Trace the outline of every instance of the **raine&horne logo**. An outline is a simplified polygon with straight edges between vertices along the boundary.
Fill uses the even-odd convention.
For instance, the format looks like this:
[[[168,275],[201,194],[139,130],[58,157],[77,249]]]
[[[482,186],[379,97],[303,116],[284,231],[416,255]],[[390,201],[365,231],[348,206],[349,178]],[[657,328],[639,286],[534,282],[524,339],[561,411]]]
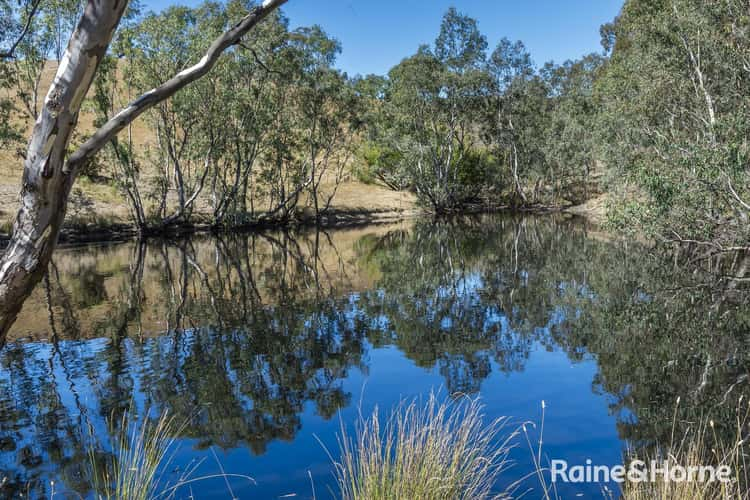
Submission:
[[[612,466],[592,465],[592,460],[588,459],[584,463],[570,466],[566,460],[551,460],[550,464],[551,482],[574,483],[611,482],[620,483],[627,481],[631,483],[658,482],[698,482],[703,483],[718,482],[727,483],[731,482],[731,468],[727,466],[683,466],[666,461],[660,462],[655,460],[648,462],[640,460],[633,460],[627,466],[621,465]]]

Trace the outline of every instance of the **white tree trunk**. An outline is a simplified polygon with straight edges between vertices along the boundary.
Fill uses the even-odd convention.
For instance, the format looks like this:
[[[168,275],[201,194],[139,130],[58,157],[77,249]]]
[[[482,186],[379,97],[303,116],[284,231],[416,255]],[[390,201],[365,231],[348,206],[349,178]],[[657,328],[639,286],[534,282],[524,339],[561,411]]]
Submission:
[[[76,125],[81,104],[90,86],[97,68],[105,54],[127,4],[127,0],[90,0],[70,40],[35,124],[27,151],[22,182],[21,204],[13,229],[13,236],[0,264],[0,340],[12,324],[25,299],[44,274],[55,246],[64,217],[68,196],[74,180],[75,171],[63,171],[69,142]]]

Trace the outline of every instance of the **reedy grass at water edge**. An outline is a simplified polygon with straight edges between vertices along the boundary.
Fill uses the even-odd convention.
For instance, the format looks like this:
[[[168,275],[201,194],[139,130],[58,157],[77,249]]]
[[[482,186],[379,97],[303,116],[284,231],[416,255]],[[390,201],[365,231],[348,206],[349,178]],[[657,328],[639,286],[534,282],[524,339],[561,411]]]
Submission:
[[[500,418],[485,425],[482,406],[478,400],[463,396],[453,401],[441,401],[432,392],[424,405],[418,400],[401,403],[383,423],[377,408],[371,417],[359,420],[354,436],[348,436],[343,428],[339,440],[341,458],[333,463],[342,500],[419,499],[423,500],[507,498],[509,493],[495,492],[498,475],[510,465],[508,458],[516,432],[502,433],[507,429],[508,419]]]
[[[658,478],[653,482],[644,482],[640,483],[626,482],[623,486],[620,498],[624,500],[745,500],[749,498],[747,492],[742,490],[741,483],[734,481],[730,483],[714,482],[685,481],[679,482],[662,480]],[[681,466],[687,468],[695,467],[696,469],[708,463],[717,463],[716,459],[720,459],[718,464],[729,465],[734,476],[744,470],[739,454],[735,455],[738,450],[729,451],[731,455],[721,457],[717,455],[710,457],[717,451],[707,448],[703,436],[698,436],[695,440],[680,442],[675,449],[653,457],[660,465],[666,462],[670,468]],[[652,458],[641,459],[647,464]],[[617,497],[610,494],[609,499]]]
[[[171,484],[163,479],[163,473],[171,464],[177,450],[176,439],[183,431],[188,422],[179,424],[165,411],[154,423],[145,416],[140,424],[130,418],[127,412],[119,419],[115,420],[117,427],[110,423],[113,427],[111,432],[116,438],[113,448],[113,455],[110,460],[101,460],[102,452],[92,439],[88,450],[90,474],[96,500],[152,500],[173,498],[179,489],[195,482],[218,478],[224,479],[228,492],[228,498],[236,498],[227,479],[233,477],[255,482],[250,476],[225,473],[215,453],[213,454],[222,473],[194,478],[194,474],[202,462],[196,462],[183,471],[175,483]]]
[[[622,490],[621,500],[750,500],[750,485],[747,466],[747,429],[750,422],[750,408],[742,408],[742,398],[738,404],[734,438],[729,441],[717,435],[713,420],[704,419],[681,434],[677,432],[676,408],[671,441],[666,448],[659,449],[649,456],[641,457],[634,453],[630,453],[630,460],[639,459],[647,463],[653,460],[660,464],[667,463],[671,469],[679,465],[686,468],[696,468],[708,465],[715,467],[726,466],[731,472],[731,482],[670,481],[658,480],[653,482],[625,483]]]
[[[520,434],[518,430],[509,429],[509,419],[502,418],[486,423],[480,401],[465,396],[442,400],[432,392],[426,402],[420,399],[401,402],[383,421],[377,408],[369,418],[360,417],[352,437],[343,428],[339,437],[340,458],[333,461],[339,496],[344,500],[383,500],[418,499],[422,500],[511,498],[527,480],[536,478],[539,486],[523,491],[519,497],[551,500],[560,498],[548,477],[550,471],[542,466],[542,435],[544,431],[544,403],[538,441],[531,442],[527,424],[521,427],[533,459],[535,469],[501,491],[497,490],[499,475],[510,466],[509,454]],[[102,453],[93,445],[89,451],[92,480],[97,500],[143,500],[173,498],[178,489],[195,482],[215,478],[224,478],[228,491],[227,498],[235,498],[227,478],[238,477],[254,482],[250,477],[223,473],[193,479],[193,474],[201,462],[194,464],[171,485],[162,481],[161,474],[170,464],[175,452],[175,439],[184,427],[179,425],[165,412],[155,423],[146,419],[137,425],[129,421],[126,413],[119,421],[119,439],[113,444],[113,458],[99,464]],[[667,462],[670,467],[729,466],[733,483],[661,481],[639,483],[626,482],[618,492],[602,491],[602,499],[645,500],[750,500],[746,455],[746,438],[750,410],[737,409],[736,439],[730,443],[718,436],[711,420],[704,420],[680,434],[675,413],[671,442],[653,452],[638,455],[630,452],[628,460]]]
[[[705,418],[692,425],[684,426],[685,422],[678,422],[677,413],[680,402],[678,397],[672,422],[672,432],[670,441],[650,452],[639,452],[631,450],[626,453],[626,465],[637,460],[649,465],[653,460],[662,469],[666,467],[671,470],[677,467],[697,471],[706,466],[716,468],[726,466],[730,472],[731,482],[711,481],[666,481],[660,474],[654,481],[634,482],[625,474],[625,481],[617,492],[603,488],[601,497],[605,500],[750,500],[750,478],[747,467],[747,432],[750,421],[750,407],[743,408],[741,397],[736,412],[735,435],[727,441],[727,437],[719,436],[712,420]],[[540,493],[539,498],[546,500],[561,500],[555,485],[550,479],[550,470],[542,465],[542,444],[541,433],[537,450],[532,444],[525,426],[524,434],[531,452]],[[542,402],[542,431],[544,422],[544,402]]]
[[[89,446],[89,459],[94,490],[98,500],[122,499],[133,500],[147,500],[157,496],[156,488],[159,482],[158,470],[172,459],[169,454],[174,444],[173,436],[178,427],[173,418],[165,411],[154,424],[146,418],[140,426],[133,425],[126,412],[117,422],[120,426],[112,433],[117,436],[112,461],[102,463],[98,458],[99,453],[95,445]]]

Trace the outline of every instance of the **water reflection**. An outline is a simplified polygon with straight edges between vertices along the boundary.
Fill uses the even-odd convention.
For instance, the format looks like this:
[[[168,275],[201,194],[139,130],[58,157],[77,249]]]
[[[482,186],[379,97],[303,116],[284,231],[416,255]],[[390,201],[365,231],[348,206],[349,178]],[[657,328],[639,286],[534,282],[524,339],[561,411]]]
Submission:
[[[737,399],[748,392],[748,320],[743,292],[734,282],[708,287],[706,277],[682,276],[670,262],[636,244],[612,243],[588,233],[581,221],[561,219],[484,217],[335,231],[281,232],[69,249],[59,252],[46,280],[27,303],[0,355],[0,468],[7,477],[2,493],[48,494],[50,477],[63,482],[65,489],[86,496],[90,487],[84,466],[88,440],[105,443],[112,437],[106,423],[135,405],[139,415],[156,415],[167,409],[188,424],[183,436],[194,451],[216,446],[226,450],[243,448],[260,457],[277,441],[294,442],[305,422],[306,407],[324,421],[356,403],[344,385],[353,373],[368,373],[372,353],[394,346],[417,366],[437,370],[449,392],[479,393],[492,373],[522,373],[535,350],[565,351],[570,363],[595,360],[598,370],[591,388],[607,396],[621,439],[648,445],[668,435],[677,396],[688,402],[679,409],[684,421],[710,410],[720,425],[731,426]],[[375,402],[384,394],[369,394]]]

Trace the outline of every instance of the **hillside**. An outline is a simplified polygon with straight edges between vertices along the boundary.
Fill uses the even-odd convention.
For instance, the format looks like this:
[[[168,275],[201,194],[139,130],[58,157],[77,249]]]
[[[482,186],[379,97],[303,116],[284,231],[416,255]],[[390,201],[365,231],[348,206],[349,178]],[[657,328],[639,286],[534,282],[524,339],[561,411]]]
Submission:
[[[75,186],[81,190],[73,194],[73,203],[68,212],[68,221],[76,217],[76,223],[90,225],[123,224],[129,223],[127,203],[123,195],[114,185],[112,178],[113,173],[105,164],[102,177],[94,180],[81,176]],[[415,200],[413,195],[407,192],[397,192],[374,185],[364,184],[347,175],[344,181],[339,187],[331,207],[337,212],[357,214],[370,214],[382,218],[392,218],[415,209]],[[0,152],[0,232],[7,232],[15,216],[19,201],[18,196],[24,163],[18,152],[26,148],[26,144],[19,144]],[[135,121],[133,129],[134,143],[142,147],[149,145],[152,141],[150,132],[144,121],[144,116]],[[42,100],[55,74],[57,63],[49,61],[44,69],[39,87]],[[90,106],[84,105],[80,118],[81,130],[84,137],[93,131],[93,114]],[[23,115],[27,118],[24,124],[28,137],[34,124],[29,115]],[[144,178],[152,177],[154,173],[147,170],[141,173]]]

